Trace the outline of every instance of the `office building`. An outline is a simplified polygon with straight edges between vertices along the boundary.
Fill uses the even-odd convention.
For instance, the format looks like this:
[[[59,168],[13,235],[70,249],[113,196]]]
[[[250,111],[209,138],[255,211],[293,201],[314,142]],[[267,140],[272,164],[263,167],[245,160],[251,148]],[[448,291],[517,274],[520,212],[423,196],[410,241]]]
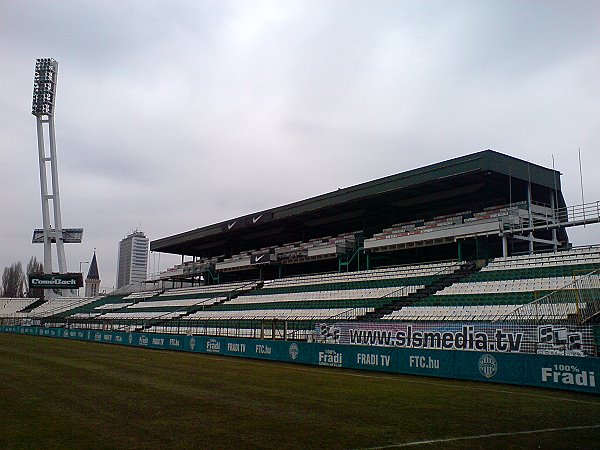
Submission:
[[[132,284],[143,282],[146,278],[147,272],[149,240],[142,231],[137,230],[132,233],[120,241],[119,245],[117,275],[117,289]]]

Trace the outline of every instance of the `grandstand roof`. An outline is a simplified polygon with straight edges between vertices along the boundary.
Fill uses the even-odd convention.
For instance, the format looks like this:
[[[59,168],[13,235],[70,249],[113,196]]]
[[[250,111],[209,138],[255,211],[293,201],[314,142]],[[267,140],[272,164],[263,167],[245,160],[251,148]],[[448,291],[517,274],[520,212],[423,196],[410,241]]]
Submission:
[[[331,233],[360,230],[367,231],[372,224],[389,225],[394,222],[425,211],[432,215],[458,211],[476,202],[481,208],[508,201],[509,190],[512,201],[524,200],[527,183],[531,182],[533,199],[549,204],[549,192],[557,189],[559,206],[565,205],[560,190],[560,172],[491,150],[485,150],[475,153],[352,186],[282,206],[257,212],[153,241],[149,249],[153,251],[194,256],[213,256],[230,253],[232,248],[257,249],[261,246],[307,239]]]

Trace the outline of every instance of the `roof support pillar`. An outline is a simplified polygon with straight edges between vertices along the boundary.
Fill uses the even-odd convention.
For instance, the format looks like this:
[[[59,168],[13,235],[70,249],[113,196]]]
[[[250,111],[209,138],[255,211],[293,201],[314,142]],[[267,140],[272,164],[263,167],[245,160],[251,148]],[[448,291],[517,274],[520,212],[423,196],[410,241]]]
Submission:
[[[531,228],[533,228],[533,220],[531,207],[532,203],[532,196],[531,181],[529,180],[527,187],[527,202],[528,206],[529,226]],[[534,252],[533,231],[530,231],[528,237],[529,235],[529,253],[531,256]]]
[[[553,213],[553,221],[555,224],[557,220],[556,217],[556,210],[555,191],[551,191],[550,199],[551,201],[551,206]],[[552,235],[553,247],[553,251],[556,252],[558,248],[557,234],[557,230],[554,226],[551,231]]]

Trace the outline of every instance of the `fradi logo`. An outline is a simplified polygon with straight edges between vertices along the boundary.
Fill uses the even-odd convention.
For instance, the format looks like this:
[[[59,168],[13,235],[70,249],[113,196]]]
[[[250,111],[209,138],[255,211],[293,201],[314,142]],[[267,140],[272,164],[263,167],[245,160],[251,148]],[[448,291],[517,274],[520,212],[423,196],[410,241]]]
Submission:
[[[492,378],[497,372],[498,367],[497,362],[493,355],[488,354],[484,354],[479,358],[478,365],[479,370],[482,375],[486,378]]]
[[[209,339],[206,345],[206,349],[208,352],[219,353],[220,351],[221,346],[220,342],[215,339]]]
[[[195,338],[193,337],[191,337],[190,342],[190,348],[193,352],[194,351],[196,344]]]
[[[292,360],[294,360],[298,357],[299,353],[299,349],[297,344],[296,343],[292,343],[289,348],[289,354]]]
[[[343,354],[334,350],[326,350],[318,353],[319,358],[318,363],[319,365],[337,367],[342,367],[343,358]]]
[[[541,367],[541,381],[545,383],[552,383],[562,385],[573,385],[589,387],[596,387],[595,373],[592,371],[581,370],[579,366],[575,365],[561,364],[556,364],[550,367]]]

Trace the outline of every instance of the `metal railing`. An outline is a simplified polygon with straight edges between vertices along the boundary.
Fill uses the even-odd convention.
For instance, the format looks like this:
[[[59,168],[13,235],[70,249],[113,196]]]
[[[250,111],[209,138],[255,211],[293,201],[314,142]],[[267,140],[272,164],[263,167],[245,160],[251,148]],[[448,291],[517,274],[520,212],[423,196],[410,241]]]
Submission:
[[[524,323],[564,323],[576,325],[585,324],[600,314],[600,269],[579,275],[574,274],[574,281],[557,290],[550,293],[532,302],[522,305],[510,313],[497,319],[497,321]]]
[[[367,308],[362,307],[358,308],[352,308],[337,315],[330,318],[330,320],[336,321],[351,320],[368,314],[374,308]],[[402,286],[398,289],[375,299],[376,300],[382,300],[386,298],[400,298],[405,297],[417,291],[412,289],[415,287],[409,284],[408,286]],[[447,273],[448,267],[455,267],[450,264],[444,267],[439,271],[430,276],[437,277],[441,277],[445,275],[450,275],[451,273],[455,273],[459,270],[465,267],[465,263],[460,263],[453,272]],[[401,291],[402,295],[396,295]],[[411,290],[413,292],[403,292]]]
[[[579,226],[589,224],[600,223],[600,201],[587,203],[559,208],[554,209],[552,214],[543,215],[539,213],[532,215],[532,223],[529,222],[529,218],[522,218],[516,221],[504,221],[504,228],[505,232],[518,233],[563,227]]]

